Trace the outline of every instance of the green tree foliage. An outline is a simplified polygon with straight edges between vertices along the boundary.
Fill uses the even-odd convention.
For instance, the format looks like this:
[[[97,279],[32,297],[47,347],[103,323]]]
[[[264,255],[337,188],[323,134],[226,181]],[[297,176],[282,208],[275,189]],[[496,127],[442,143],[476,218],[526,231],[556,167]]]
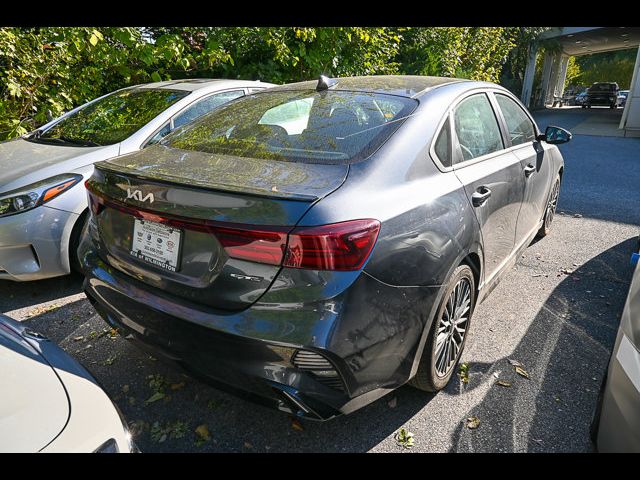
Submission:
[[[627,50],[601,53],[576,57],[575,63],[579,66],[581,73],[576,78],[573,83],[578,83],[587,87],[596,82],[617,82],[621,89],[629,89],[632,78],[637,53],[637,49],[629,49]]]
[[[213,77],[256,79],[277,83],[305,80],[324,74],[335,76],[386,74],[409,74],[436,75],[498,81],[505,62],[511,58],[514,46],[524,48],[517,42],[532,39],[530,31],[509,27],[431,27],[427,28],[347,27],[202,27],[170,28],[71,27],[20,28],[0,28],[0,140],[19,136],[46,122],[48,111],[55,117],[71,108],[116,89],[135,84],[178,78]]]
[[[566,89],[569,85],[575,85],[579,83],[582,72],[580,66],[577,62],[575,56],[570,56],[568,61],[565,81],[564,85]]]
[[[468,78],[476,80],[498,81],[502,67],[510,50],[514,47],[514,33],[511,28],[495,27],[431,27],[409,29],[403,34],[406,38],[398,58],[404,72],[412,74]]]
[[[212,66],[230,61],[229,55],[222,49],[217,47],[198,50],[191,48],[182,36],[173,34],[160,35],[151,41],[142,29],[132,28],[0,28],[0,140],[21,135],[46,122],[48,110],[55,117],[67,110],[113,90],[129,85],[172,78],[168,72],[178,69],[186,71],[196,65]]]
[[[541,34],[550,28],[548,27],[510,27],[508,31],[515,46],[510,51],[501,74],[500,83],[517,95],[521,94],[523,83],[525,70],[528,62],[530,49],[536,47]],[[542,56],[539,53],[538,57]]]

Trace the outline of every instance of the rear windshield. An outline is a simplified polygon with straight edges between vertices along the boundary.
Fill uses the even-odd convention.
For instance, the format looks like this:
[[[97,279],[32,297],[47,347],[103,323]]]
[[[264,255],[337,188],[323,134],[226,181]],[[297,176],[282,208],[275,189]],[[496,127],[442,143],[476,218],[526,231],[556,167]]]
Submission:
[[[592,86],[589,90],[592,92],[605,92],[613,91],[617,90],[615,84],[597,84]]]
[[[190,92],[164,89],[129,89],[115,92],[101,99],[87,105],[59,122],[41,134],[35,141],[44,142],[56,140],[81,145],[107,145],[121,142],[137,131],[158,115]]]
[[[162,143],[175,148],[246,157],[312,163],[349,163],[366,158],[378,148],[399,126],[404,118],[416,108],[417,100],[397,96],[371,93],[336,91],[283,91],[271,92],[267,91],[245,97],[228,104],[169,136]]]

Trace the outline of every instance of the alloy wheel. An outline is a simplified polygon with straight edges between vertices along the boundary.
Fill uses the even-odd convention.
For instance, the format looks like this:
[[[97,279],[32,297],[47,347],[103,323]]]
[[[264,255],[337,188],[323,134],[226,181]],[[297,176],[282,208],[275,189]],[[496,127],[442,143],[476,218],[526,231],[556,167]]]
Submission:
[[[559,194],[560,182],[558,178],[555,183],[548,202],[547,209],[547,213],[545,217],[545,228],[549,229],[553,219],[556,211]]]
[[[464,340],[471,312],[471,286],[470,281],[466,278],[462,278],[456,285],[452,291],[447,301],[446,306],[440,319],[437,332],[435,354],[435,369],[438,376],[444,377],[448,374],[455,364],[460,354]]]

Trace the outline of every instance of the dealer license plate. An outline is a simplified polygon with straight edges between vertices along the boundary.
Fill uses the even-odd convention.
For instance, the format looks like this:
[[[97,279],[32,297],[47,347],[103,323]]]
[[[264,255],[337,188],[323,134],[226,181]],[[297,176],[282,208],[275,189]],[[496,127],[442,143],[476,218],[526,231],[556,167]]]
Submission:
[[[155,222],[144,220],[134,219],[133,239],[130,254],[139,259],[156,266],[169,271],[174,272],[178,270],[181,241],[181,230]]]

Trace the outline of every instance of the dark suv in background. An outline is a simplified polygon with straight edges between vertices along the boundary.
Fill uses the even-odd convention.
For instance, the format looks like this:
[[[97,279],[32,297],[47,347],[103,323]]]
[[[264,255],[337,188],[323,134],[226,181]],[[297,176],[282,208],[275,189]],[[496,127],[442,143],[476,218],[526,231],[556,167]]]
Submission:
[[[614,82],[596,82],[588,89],[586,101],[583,105],[583,108],[589,108],[592,106],[608,106],[613,109],[617,107],[617,99],[619,88],[618,84]]]

